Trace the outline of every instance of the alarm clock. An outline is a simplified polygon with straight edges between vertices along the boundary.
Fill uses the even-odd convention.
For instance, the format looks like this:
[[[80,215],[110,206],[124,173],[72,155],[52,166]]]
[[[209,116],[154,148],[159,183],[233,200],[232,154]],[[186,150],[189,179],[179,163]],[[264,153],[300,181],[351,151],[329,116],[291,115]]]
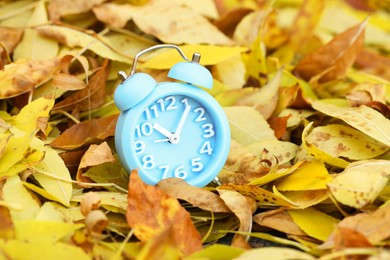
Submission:
[[[222,108],[212,96],[199,87],[212,88],[213,80],[211,74],[206,68],[199,64],[200,54],[195,52],[190,61],[178,46],[169,44],[162,44],[151,47],[140,52],[135,56],[129,77],[122,71],[118,72],[121,82],[117,87],[114,94],[114,102],[121,112],[118,119],[115,134],[115,144],[119,159],[127,172],[137,169],[142,181],[153,186],[163,179],[175,177],[180,178],[192,185],[201,187],[205,186],[215,179],[225,163],[230,147],[230,132],[228,120]],[[184,60],[172,66],[168,73],[168,77],[178,81],[170,82],[156,82],[150,75],[140,72],[135,72],[138,59],[142,54],[161,48],[173,48],[177,50]]]

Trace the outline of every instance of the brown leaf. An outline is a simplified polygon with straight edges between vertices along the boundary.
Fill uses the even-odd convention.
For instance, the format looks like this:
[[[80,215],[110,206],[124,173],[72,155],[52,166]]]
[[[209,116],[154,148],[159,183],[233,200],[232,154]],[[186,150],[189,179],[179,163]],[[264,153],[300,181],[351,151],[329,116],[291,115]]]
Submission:
[[[85,222],[87,230],[91,233],[93,237],[97,238],[101,237],[99,236],[104,230],[108,224],[108,220],[106,215],[100,210],[91,210],[87,215],[85,219]]]
[[[347,217],[342,220],[338,225],[339,228],[346,228],[354,231],[361,234],[366,237],[369,242],[374,245],[378,245],[382,241],[387,240],[390,236],[390,205],[386,205],[381,207],[375,211],[370,213],[360,213],[353,216]]]
[[[165,192],[170,196],[174,197],[178,199],[184,200],[192,204],[193,206],[201,208],[201,209],[213,212],[231,212],[229,208],[225,204],[218,195],[208,190],[197,187],[190,185],[182,179],[178,178],[168,178],[160,181],[156,186]]]
[[[270,116],[272,117],[268,118],[268,122],[271,128],[273,129],[275,133],[275,137],[278,139],[282,138],[283,136],[286,132],[287,122],[290,116],[286,116],[280,117]]]
[[[93,143],[85,153],[82,158],[79,165],[76,179],[79,181],[90,182],[89,178],[85,177],[82,175],[86,170],[89,167],[102,164],[106,162],[113,162],[116,160],[115,159],[111,152],[111,149],[106,142],[104,142],[99,145],[94,145]]]
[[[221,198],[230,209],[237,217],[240,221],[240,226],[238,231],[250,233],[252,228],[252,212],[251,207],[245,197],[239,193],[233,190],[229,190],[217,189],[220,194]],[[246,249],[249,249],[250,247],[248,243],[249,237],[244,235],[236,234],[233,239],[232,246],[238,247]]]
[[[285,233],[289,235],[305,236],[306,235],[293,220],[291,216],[284,210],[280,212],[279,208],[278,210],[265,212],[256,214],[257,215],[253,216],[253,221],[258,224],[262,226],[265,226]]]
[[[18,60],[12,63],[5,66],[4,70],[0,70],[0,99],[11,98],[22,94],[32,90],[40,84],[48,79],[52,76],[54,72],[58,70],[59,60],[58,58],[52,58],[54,59],[39,61],[41,60]]]
[[[347,70],[354,62],[364,43],[364,34],[367,21],[366,19],[361,23],[348,29],[342,33],[334,37],[330,42],[304,57],[294,69],[295,74],[304,79],[309,80],[317,75],[321,83],[333,80],[344,76]]]
[[[87,216],[92,210],[96,210],[99,209],[100,205],[101,199],[97,193],[93,192],[89,192],[84,195],[83,196],[80,203],[80,210],[83,215],[83,216]]]
[[[230,37],[232,37],[237,25],[242,19],[243,18],[251,12],[254,10],[247,8],[243,7],[239,7],[234,9],[233,9],[226,13],[224,15],[214,22],[214,25],[222,32]]]
[[[359,69],[386,79],[390,81],[390,57],[382,55],[378,53],[368,49],[363,49],[356,58],[355,63],[354,65]]]
[[[14,225],[10,212],[8,208],[3,206],[0,206],[0,237],[4,239],[10,239],[15,238],[15,230]]]
[[[50,144],[52,147],[70,150],[78,148],[82,146],[103,140],[108,137],[113,136],[115,132],[115,128],[118,117],[118,114],[98,119],[93,119],[85,121],[75,125],[68,129],[58,137]]]
[[[144,184],[135,169],[130,175],[130,179],[128,193],[128,209],[126,215],[127,221],[130,227],[132,227],[137,238],[144,242],[148,241],[152,239],[168,229],[172,227],[173,239],[175,244],[185,256],[202,249],[202,242],[200,236],[191,220],[189,213],[182,207],[176,199],[171,197],[156,187]]]
[[[373,247],[372,245],[367,239],[364,235],[353,229],[338,226],[335,230],[334,232],[335,238],[334,237],[335,243],[335,245],[333,249],[335,251],[341,251],[348,248],[366,248]],[[366,256],[362,255],[350,255],[349,254],[348,259],[353,260],[366,259]],[[341,258],[335,258],[338,259],[346,259],[343,257],[339,257]]]
[[[22,29],[15,28],[11,28],[0,26],[0,53],[4,52],[3,48],[6,48],[7,55],[8,54],[12,53],[15,48],[22,38],[23,33]]]
[[[69,111],[73,110],[76,106],[81,111],[89,110],[100,107],[101,105],[105,103],[106,91],[106,81],[108,74],[108,60],[106,60],[102,65],[101,69],[96,72],[92,77],[88,85],[88,87],[80,90],[70,96],[59,102],[53,107],[52,111],[58,110],[62,110]]]

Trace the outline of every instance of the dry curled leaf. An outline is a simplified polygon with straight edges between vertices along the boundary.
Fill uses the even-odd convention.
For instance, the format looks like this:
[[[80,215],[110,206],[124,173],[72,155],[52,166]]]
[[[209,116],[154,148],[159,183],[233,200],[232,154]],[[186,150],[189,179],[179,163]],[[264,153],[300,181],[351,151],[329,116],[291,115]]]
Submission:
[[[322,46],[307,56],[302,60],[299,63],[295,68],[295,73],[304,79],[308,80],[316,76],[320,76],[320,82],[327,82],[336,79],[345,75],[347,69],[352,65],[363,45],[365,28],[367,24],[367,19],[361,23],[334,37],[331,42]]]
[[[202,245],[201,239],[199,234],[195,228],[188,213],[179,203],[176,199],[171,197],[156,187],[143,183],[137,171],[133,171],[130,176],[128,199],[128,208],[126,216],[129,226],[133,228],[135,234],[140,240],[145,242],[152,239],[168,229],[172,228],[173,232],[173,238],[174,243],[177,247],[184,255],[188,255],[201,249]]]
[[[68,129],[62,134],[49,144],[53,147],[68,150],[72,150],[91,143],[103,140],[110,136],[114,136],[116,123],[119,115],[113,115],[111,116],[105,117],[98,119],[93,119],[79,123]]]
[[[210,191],[197,187],[190,185],[182,179],[176,178],[168,178],[160,181],[156,186],[169,195],[178,199],[184,200],[192,204],[193,206],[201,208],[201,209],[213,212],[231,212],[220,197],[214,193]]]

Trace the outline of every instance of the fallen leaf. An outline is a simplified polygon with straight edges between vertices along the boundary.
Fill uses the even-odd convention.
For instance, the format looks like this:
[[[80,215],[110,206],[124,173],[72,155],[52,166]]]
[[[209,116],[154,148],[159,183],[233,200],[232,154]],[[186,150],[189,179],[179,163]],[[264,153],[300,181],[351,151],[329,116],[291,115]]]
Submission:
[[[68,27],[56,25],[43,25],[36,28],[40,35],[50,38],[57,41],[70,47],[81,47],[89,49],[104,58],[110,59],[116,61],[123,62],[129,64],[131,61],[131,59],[123,54],[118,52],[113,48],[100,40],[96,35],[91,35],[86,32],[81,31],[73,29]]]
[[[302,133],[302,141],[305,149],[310,156],[316,159],[337,167],[344,168],[349,164],[349,162],[341,158],[335,157],[322,150],[315,145],[307,141],[307,136],[312,127],[313,123],[314,122],[310,122],[304,129]]]
[[[236,106],[249,106],[254,108],[267,120],[273,113],[276,107],[278,99],[278,93],[281,75],[282,75],[282,71],[280,69],[271,80],[267,84],[263,86],[258,90],[247,95],[237,101]]]
[[[37,138],[33,138],[31,144],[32,147],[36,149],[45,153],[44,159],[36,165],[34,167],[34,171],[33,175],[36,180],[42,188],[43,188],[49,193],[57,199],[55,200],[66,206],[69,206],[71,195],[72,197],[72,189],[71,176],[63,161],[56,151],[49,146],[46,146],[42,141]],[[50,176],[46,175],[49,174]]]
[[[97,194],[93,192],[88,192],[83,196],[81,201],[80,204],[80,209],[81,213],[85,216],[90,212],[93,210],[99,209],[101,200],[98,194]]]
[[[327,185],[332,195],[335,199],[343,204],[360,209],[368,205],[374,201],[381,192],[388,182],[388,178],[390,175],[390,162],[387,160],[361,160],[361,161],[350,163],[343,172],[339,174],[330,182]]]
[[[327,103],[326,101],[316,101],[312,103],[313,108],[327,115],[338,118],[342,120],[348,124],[387,146],[390,146],[390,136],[386,130],[386,129],[390,129],[390,120],[386,118],[381,114],[375,110],[371,108],[366,106],[352,107],[342,107]]]
[[[323,151],[334,157],[345,158],[353,160],[362,160],[376,157],[388,151],[390,149],[374,139],[353,128],[339,124],[328,124],[330,125],[315,127],[306,138],[306,141],[316,146]]]
[[[218,260],[220,259],[222,260],[222,256],[225,258],[234,259],[244,252],[244,250],[235,247],[231,247],[227,245],[219,244],[214,244],[207,247],[206,247],[200,251],[196,252],[188,257],[184,258],[184,260],[191,260],[204,259],[202,258],[209,259],[214,259]]]
[[[315,259],[314,257],[308,254],[298,250],[289,248],[284,248],[274,247],[270,246],[272,247],[257,248],[243,253],[239,256],[234,259],[237,260],[241,260],[260,259],[264,259],[268,258],[278,260],[298,259],[307,260],[311,260]]]
[[[242,106],[235,106],[233,107],[225,107],[224,110],[228,118],[231,131],[231,137],[241,144],[243,145],[247,145],[257,141],[262,141],[277,140],[272,130],[267,122],[261,114],[257,112],[254,108]]]
[[[95,6],[101,4],[107,0],[103,0],[81,1],[69,1],[57,0],[53,0],[49,2],[49,4],[48,8],[50,19],[51,21],[55,21],[60,19],[60,18],[64,16],[82,13],[85,13],[89,11]]]
[[[308,208],[306,209],[294,209],[288,210],[288,212],[296,224],[308,235],[312,237],[321,241],[325,241],[331,234],[335,225],[340,221],[324,213],[313,208]]]
[[[137,256],[137,259],[147,260],[148,259],[167,259],[178,260],[183,258],[183,254],[177,246],[177,242],[174,235],[172,226],[168,226],[165,230],[153,237],[145,243],[145,245],[142,249]]]
[[[295,68],[295,73],[304,79],[308,80],[316,76],[320,76],[320,82],[327,82],[336,79],[345,75],[347,69],[352,65],[363,45],[365,28],[368,20],[364,20],[364,21],[336,36],[327,44],[322,46],[302,59]]]
[[[178,202],[177,200],[169,196],[156,187],[144,184],[138,175],[137,171],[133,171],[130,176],[128,199],[128,210],[126,216],[128,224],[133,228],[136,236],[142,241],[148,241],[168,229],[172,228],[174,243],[181,252],[185,255],[189,255],[202,248],[202,244],[200,236],[191,222],[190,216]]]
[[[20,59],[43,60],[47,60],[52,59],[56,57],[59,50],[59,47],[57,42],[47,38],[41,36],[33,27],[48,23],[46,8],[44,2],[39,1],[35,5],[34,10],[26,26],[29,27],[24,29],[23,37],[20,43],[18,44],[13,53],[13,59],[16,60]]]
[[[289,207],[294,206],[294,204],[284,199],[279,197],[271,192],[260,187],[253,185],[247,185],[229,184],[225,184],[220,186],[217,188],[221,190],[224,189],[237,191],[243,195],[246,196],[250,197],[256,200],[256,202],[260,204],[261,205],[271,205],[284,206]]]
[[[200,64],[205,65],[214,65],[223,62],[232,58],[237,58],[237,55],[247,50],[245,47],[231,46],[232,47],[226,46],[206,45],[196,44],[186,44],[179,47],[189,59],[196,51],[201,54]],[[146,58],[146,62],[141,65],[140,68],[161,69],[169,69],[175,64],[179,62],[183,61],[182,57],[178,54],[176,50],[171,49],[165,50],[154,55],[149,58]]]
[[[35,60],[29,60],[21,59],[7,65],[5,65],[4,70],[0,70],[0,99],[11,98],[22,94],[35,89],[38,85],[50,78],[54,72],[58,70],[59,61],[57,57],[52,59],[43,61]]]
[[[285,233],[289,235],[305,236],[306,235],[298,226],[293,220],[289,214],[285,211],[284,211],[279,212],[279,210],[275,210],[275,212],[271,211],[260,213],[257,214],[253,216],[253,221],[258,224],[262,226],[268,227]]]
[[[224,168],[227,170],[235,172],[241,172],[245,173],[248,181],[254,177],[259,177],[263,175],[269,171],[269,165],[263,164],[263,159],[253,154],[248,150],[233,139],[232,139],[228,156]],[[252,172],[254,175],[249,176]]]
[[[355,231],[365,236],[371,244],[376,245],[390,237],[390,228],[388,227],[390,223],[389,219],[390,217],[390,205],[384,205],[373,212],[365,213],[361,213],[351,216],[345,218],[339,222],[338,227],[343,228],[347,228]]]
[[[78,91],[61,101],[55,104],[52,110],[63,110],[67,111],[72,110],[76,107],[81,111],[89,110],[94,109],[99,107],[105,103],[106,93],[106,89],[105,82],[107,78],[108,65],[108,61],[106,59],[102,65],[100,69],[93,75],[87,87],[82,89]]]
[[[284,177],[277,180],[275,184],[276,188],[281,191],[304,191],[315,190],[326,189],[326,184],[332,180],[323,162],[316,160],[311,162],[307,162],[300,165],[300,167],[290,174]]]
[[[15,238],[15,229],[10,212],[10,211],[7,207],[1,206],[0,209],[0,219],[2,220],[0,223],[0,236],[5,239],[10,239]]]
[[[157,185],[157,187],[170,196],[182,200],[184,200],[192,204],[193,206],[201,208],[201,209],[213,212],[231,212],[230,210],[219,196],[212,192],[198,187],[189,185],[187,182],[182,179],[178,178],[168,178],[160,181]]]
[[[364,235],[353,229],[342,227],[341,228],[340,223],[336,228],[334,232],[334,238],[335,244],[333,250],[337,252],[337,251],[341,251],[348,248],[369,248],[374,246],[367,240],[367,239]],[[352,255],[347,256],[355,260],[362,259],[366,259],[366,256]]]
[[[113,3],[101,5],[93,10],[100,21],[115,26],[123,27],[128,20],[132,19],[141,30],[156,37],[162,41],[179,44],[187,43],[194,44],[204,43],[218,45],[232,45],[233,42],[210,23],[207,19],[190,9],[172,2],[164,2],[153,0],[146,5],[142,6],[118,5]],[[122,12],[127,15],[118,16],[120,20],[112,17]],[[198,24],[194,28],[193,24]]]
[[[217,189],[219,193],[221,198],[225,203],[230,210],[235,214],[240,221],[240,226],[238,231],[245,232],[249,233],[252,228],[252,212],[251,208],[248,203],[247,199],[242,195],[236,191],[232,190]],[[236,234],[232,241],[232,246],[233,246],[245,249],[251,248],[248,243],[249,237],[238,234]]]
[[[93,193],[99,197],[100,201],[100,206],[105,209],[112,212],[118,213],[125,214],[127,209],[127,198],[126,194],[116,192],[102,191],[96,191]],[[81,202],[83,199],[83,195],[73,195],[71,199],[72,202]],[[82,218],[82,216],[80,213],[80,217]]]
[[[102,164],[108,162],[113,162],[116,160],[112,154],[111,148],[110,148],[106,142],[104,142],[98,145],[96,145],[92,144],[85,153],[81,159],[78,169],[76,178],[78,181],[89,182],[90,182],[89,179],[83,176],[84,171],[89,167]]]
[[[12,53],[15,48],[18,44],[22,38],[23,34],[23,30],[19,29],[12,28],[0,26],[0,42],[2,46],[1,47],[3,50],[4,47],[7,54],[8,54]],[[1,49],[0,53],[4,52]]]
[[[54,257],[58,260],[64,260],[69,259],[73,257],[82,260],[86,260],[90,259],[89,255],[84,252],[81,248],[67,244],[62,242],[58,242],[53,244],[51,240],[47,239],[45,240],[28,241],[18,240],[0,240],[0,247],[2,251],[6,255],[14,259],[26,259],[30,258],[35,259],[42,257],[42,255]]]
[[[35,218],[39,210],[40,206],[40,202],[37,201],[32,195],[23,185],[19,177],[20,176],[11,176],[7,178],[7,179],[2,189],[3,193],[3,198],[5,202],[15,204],[15,208],[10,208],[10,213],[14,221],[19,220],[31,220]]]
[[[21,220],[15,221],[16,240],[24,241],[29,242],[40,241],[44,243],[46,241],[51,241],[51,243],[55,243],[66,237],[66,236],[72,234],[76,230],[82,227],[84,225],[79,224],[49,221],[22,220]]]
[[[101,140],[103,140],[110,136],[114,136],[115,130],[116,122],[118,118],[118,114],[98,119],[93,119],[85,121],[75,125],[67,130],[58,137],[50,144],[52,147],[59,148],[67,150],[72,150],[91,143]]]
[[[107,226],[108,225],[108,221],[107,217],[103,211],[99,210],[92,210],[86,215],[85,220],[85,224],[88,231],[91,232],[93,237],[97,237],[96,236],[101,234]]]

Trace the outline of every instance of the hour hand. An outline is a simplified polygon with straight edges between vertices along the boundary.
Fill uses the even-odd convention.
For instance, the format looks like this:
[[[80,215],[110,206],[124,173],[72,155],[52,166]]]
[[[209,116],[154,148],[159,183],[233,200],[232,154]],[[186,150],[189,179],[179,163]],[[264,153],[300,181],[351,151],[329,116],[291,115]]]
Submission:
[[[160,125],[156,123],[154,123],[153,126],[154,129],[169,139],[173,134],[174,133],[172,133]]]

